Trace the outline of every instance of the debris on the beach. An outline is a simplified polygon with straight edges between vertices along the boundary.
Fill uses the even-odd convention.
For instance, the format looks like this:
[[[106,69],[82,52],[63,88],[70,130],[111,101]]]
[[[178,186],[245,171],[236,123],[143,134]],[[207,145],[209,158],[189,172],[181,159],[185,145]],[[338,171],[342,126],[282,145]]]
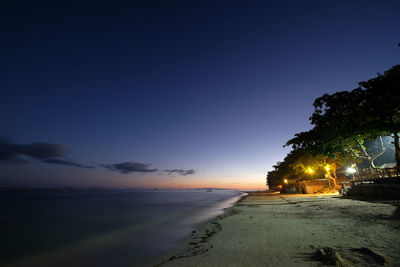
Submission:
[[[342,267],[352,266],[350,264],[346,263],[344,259],[339,255],[336,250],[330,247],[325,247],[323,248],[317,249],[316,253],[315,254],[314,259],[317,260],[324,262],[325,264],[334,265]]]
[[[360,248],[342,249],[339,252],[333,248],[329,247],[318,248],[313,258],[315,260],[320,261],[327,265],[333,265],[341,267],[358,266],[386,266],[390,263],[386,258],[376,252],[372,251],[370,248],[364,247]]]
[[[191,236],[190,244],[184,258],[176,258],[164,265],[169,266],[336,266],[355,267],[378,266],[397,266],[400,261],[398,239],[400,229],[397,222],[393,217],[398,206],[396,202],[385,203],[367,202],[338,198],[334,196],[293,196],[265,195],[259,194],[250,195],[239,204],[232,208],[234,216],[226,216],[221,220],[212,221],[198,228],[196,235]],[[302,208],[295,207],[292,203],[301,204]],[[304,231],[299,231],[300,225]]]

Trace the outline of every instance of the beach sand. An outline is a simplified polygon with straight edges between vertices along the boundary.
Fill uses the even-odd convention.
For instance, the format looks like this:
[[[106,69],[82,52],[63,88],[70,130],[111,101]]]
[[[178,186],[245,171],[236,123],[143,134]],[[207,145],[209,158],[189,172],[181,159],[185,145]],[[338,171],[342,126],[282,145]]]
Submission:
[[[185,242],[187,249],[180,253],[164,261],[160,266],[321,266],[326,265],[349,266],[400,266],[400,233],[399,202],[383,203],[360,201],[341,198],[337,195],[293,195],[275,194],[267,193],[252,193],[241,200],[223,216],[203,225]]]

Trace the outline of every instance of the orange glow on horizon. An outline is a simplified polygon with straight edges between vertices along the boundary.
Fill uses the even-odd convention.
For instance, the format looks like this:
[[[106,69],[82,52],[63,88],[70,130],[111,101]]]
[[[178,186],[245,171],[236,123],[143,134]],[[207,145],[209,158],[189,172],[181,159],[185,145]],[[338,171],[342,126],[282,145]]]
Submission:
[[[163,181],[147,181],[140,184],[134,185],[143,188],[147,188],[152,189],[150,188],[167,189],[186,189],[209,188],[214,188],[244,190],[267,190],[267,186],[265,184],[265,180],[260,180],[241,182],[236,182],[226,181],[228,182],[220,181],[216,181],[216,180],[208,182],[203,181],[199,182],[198,180],[189,180],[183,181],[180,179],[172,180],[168,179]]]

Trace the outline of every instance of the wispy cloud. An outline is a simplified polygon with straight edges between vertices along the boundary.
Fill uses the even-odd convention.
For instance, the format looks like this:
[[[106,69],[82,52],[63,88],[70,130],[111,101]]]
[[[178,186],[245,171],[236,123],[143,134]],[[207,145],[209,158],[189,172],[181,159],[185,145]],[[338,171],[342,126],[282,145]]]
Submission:
[[[194,174],[197,172],[193,169],[187,169],[189,170],[181,169],[170,169],[168,170],[169,169],[163,171],[169,173],[167,174],[172,174],[176,173],[184,176],[192,174]]]
[[[27,161],[23,157],[28,157],[39,160],[44,160],[57,157],[60,157],[66,154],[67,150],[65,145],[60,144],[42,143],[21,144],[17,144],[2,140],[0,142],[0,161],[7,162],[23,163]]]
[[[68,148],[62,144],[56,144],[41,142],[26,144],[17,144],[4,140],[0,140],[0,163],[27,163],[29,158],[38,161],[49,164],[54,164],[89,169],[96,168],[93,166],[88,166],[74,161],[65,157]],[[152,173],[156,172],[163,173],[168,173],[169,175],[176,174],[184,176],[194,174],[197,172],[193,169],[172,169],[160,170],[156,168],[151,168],[151,164],[147,164],[138,162],[130,162],[126,162],[111,164],[103,164],[97,165],[107,169],[108,170],[118,172],[123,174],[136,173]]]
[[[137,173],[151,173],[158,172],[162,173],[162,172],[170,174],[177,174],[185,176],[187,175],[194,174],[196,171],[192,169],[172,169],[160,170],[156,168],[151,168],[151,164],[147,164],[136,162],[122,162],[124,163],[108,164],[103,164],[99,165],[111,171],[115,171],[119,172],[123,174],[127,174],[136,172]]]
[[[67,147],[62,144],[56,144],[41,142],[32,143],[28,144],[18,144],[3,140],[0,140],[0,162],[7,163],[27,163],[29,158],[35,160],[50,164],[57,164],[61,165],[77,167],[82,168],[95,168],[92,166],[87,166],[73,161],[64,157],[67,152]]]
[[[88,166],[80,164],[70,160],[62,159],[49,159],[47,160],[46,160],[41,161],[47,163],[52,164],[56,164],[70,166],[81,168],[91,169],[96,167],[92,166]]]
[[[116,171],[124,174],[133,173],[131,172],[146,173],[156,172],[159,170],[157,169],[152,169],[150,168],[151,164],[147,164],[135,162],[122,162],[124,163],[108,164],[103,164],[99,165],[111,171]]]

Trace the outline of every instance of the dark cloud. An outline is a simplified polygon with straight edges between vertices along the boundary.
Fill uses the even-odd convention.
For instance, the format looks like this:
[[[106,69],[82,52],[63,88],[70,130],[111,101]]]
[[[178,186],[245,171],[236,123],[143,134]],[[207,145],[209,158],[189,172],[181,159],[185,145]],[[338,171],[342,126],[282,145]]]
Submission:
[[[95,168],[90,166],[86,166],[64,158],[60,158],[66,154],[67,150],[65,145],[59,144],[55,144],[40,142],[28,144],[17,144],[9,142],[10,141],[0,140],[0,162],[4,162],[23,163],[27,162],[26,158],[29,157],[33,159],[39,160],[43,162],[51,164],[55,164],[78,167],[81,168]]]
[[[104,164],[98,165],[106,168],[109,170],[113,171],[117,171],[121,173],[126,174],[134,172],[143,173],[150,173],[159,171],[163,172],[167,172],[169,174],[189,175],[195,173],[195,170],[191,169],[187,170],[183,169],[172,169],[162,170],[154,169],[150,168],[151,164],[146,164],[135,162],[122,162],[124,163],[110,164]]]
[[[27,156],[36,159],[43,160],[61,156],[65,155],[67,150],[65,146],[61,144],[39,143],[33,143],[24,145],[12,143],[8,141],[0,140],[0,161],[7,162],[18,162],[22,163],[27,161],[23,158]]]
[[[117,171],[121,173],[126,174],[134,172],[145,173],[155,172],[159,170],[157,169],[150,169],[151,164],[146,164],[134,162],[122,162],[124,163],[110,164],[101,164],[100,166],[107,168],[109,170],[113,171]]]
[[[164,170],[164,172],[168,172],[166,173],[171,174],[178,173],[178,174],[186,176],[186,175],[195,174],[195,170],[191,169],[187,170],[183,169],[171,169],[169,170]]]
[[[28,144],[16,144],[9,141],[0,140],[0,162],[24,163],[27,162],[27,158],[35,159],[48,164],[55,164],[80,168],[85,168],[90,169],[96,167],[80,164],[64,157],[67,151],[66,146],[61,144],[55,144],[39,142]],[[155,168],[150,168],[152,164],[147,164],[135,162],[122,162],[124,163],[108,164],[103,164],[99,165],[111,171],[116,171],[125,174],[136,172],[139,173],[151,173],[160,171],[160,173],[165,172],[169,174],[178,174],[184,176],[197,173],[192,169],[184,170],[186,169],[177,169],[159,170]]]
[[[76,167],[80,168],[84,168],[91,169],[95,167],[91,166],[88,166],[77,163],[69,160],[63,159],[49,159],[47,160],[46,160],[41,161],[47,163],[52,164],[58,164],[63,165]]]

